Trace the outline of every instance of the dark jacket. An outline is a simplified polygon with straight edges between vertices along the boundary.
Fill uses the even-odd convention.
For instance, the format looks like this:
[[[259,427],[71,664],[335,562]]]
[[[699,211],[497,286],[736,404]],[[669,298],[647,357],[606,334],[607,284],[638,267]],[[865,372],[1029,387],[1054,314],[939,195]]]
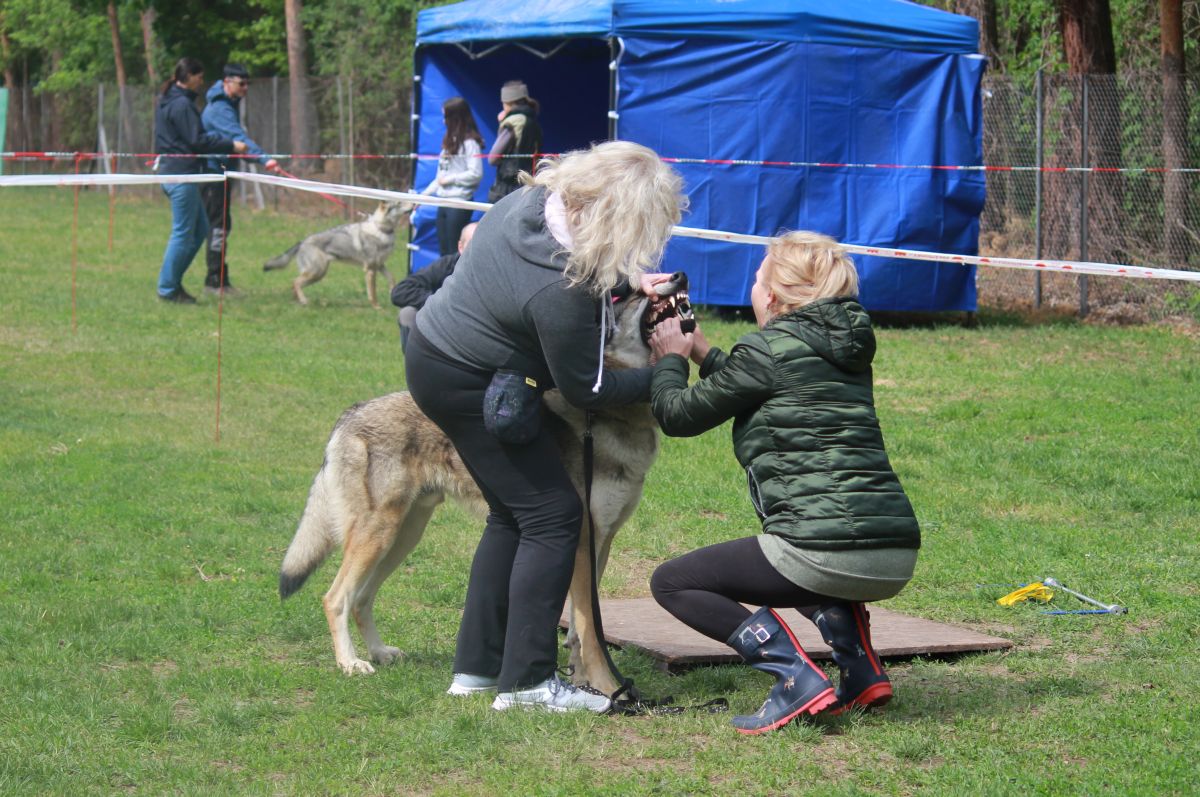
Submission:
[[[603,371],[599,389],[593,389],[601,371],[601,337],[600,310],[607,297],[598,296],[583,285],[570,285],[563,272],[567,256],[545,225],[546,188],[528,186],[502,199],[483,216],[469,246],[460,259],[451,278],[427,300],[415,319],[415,327],[438,351],[471,367],[487,371],[514,369],[537,380],[541,386],[556,386],[568,403],[581,408],[615,406],[648,400],[651,368]]]
[[[488,202],[494,202],[519,188],[519,172],[533,173],[533,157],[542,150],[542,130],[535,111],[530,105],[519,103],[507,113],[501,123],[500,134],[507,128],[511,139],[501,154],[506,156],[519,155],[528,157],[504,157],[496,165],[496,176],[495,181],[488,194]],[[520,129],[520,136],[512,135],[515,129]]]
[[[194,104],[198,95],[173,83],[158,100],[155,117],[155,152],[163,156],[158,161],[157,172],[164,175],[175,174],[197,174],[205,171],[203,159],[194,157],[177,157],[173,156],[212,153],[227,154],[233,152],[233,139],[214,134],[205,133],[202,126],[200,113]]]
[[[206,105],[201,115],[202,126],[206,133],[244,142],[247,147],[247,155],[255,156],[261,164],[265,165],[270,159],[265,152],[247,133],[241,124],[239,112],[240,101],[229,97],[224,92],[224,80],[219,80],[206,92]],[[230,158],[209,158],[206,164],[208,170],[219,174],[230,167]],[[234,159],[234,162],[246,159]]]
[[[876,343],[867,312],[853,299],[842,297],[817,301],[771,320],[764,329],[741,338],[728,355],[714,347],[701,367],[701,381],[688,388],[688,361],[672,354],[657,364],[652,387],[652,408],[666,435],[694,436],[732,418],[735,456],[746,470],[752,501],[762,519],[764,533],[778,535],[799,548],[822,550],[920,547],[920,532],[912,508],[888,460],[873,403],[871,363]]]
[[[453,271],[460,257],[460,253],[452,253],[438,258],[425,268],[415,272],[399,282],[392,288],[391,301],[396,307],[411,307],[420,309],[431,295],[440,288]]]

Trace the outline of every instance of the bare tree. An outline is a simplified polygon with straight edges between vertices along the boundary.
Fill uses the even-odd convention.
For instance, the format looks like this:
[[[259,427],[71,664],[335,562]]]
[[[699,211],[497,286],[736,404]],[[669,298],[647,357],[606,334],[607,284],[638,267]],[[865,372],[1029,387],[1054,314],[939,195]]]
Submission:
[[[124,138],[120,143],[127,147],[132,141],[132,123],[128,105],[127,82],[127,76],[120,34],[119,18],[116,0],[107,0],[107,15],[112,38],[113,54],[118,90],[118,122]]]
[[[117,82],[119,89],[123,94],[127,82],[127,78],[120,36],[119,20],[116,2],[110,0],[107,4],[107,13],[112,39],[113,53]]]
[[[145,62],[151,87],[157,87],[158,79],[154,63],[155,43],[154,30],[153,26],[157,16],[156,10],[150,5],[141,11],[140,19],[143,41]]]
[[[1187,132],[1188,110],[1186,92],[1182,0],[1160,0],[1163,94],[1163,143],[1165,166],[1170,170],[1184,168],[1188,162],[1188,147]],[[1189,248],[1188,226],[1190,205],[1184,174],[1168,170],[1164,183],[1164,249],[1168,259],[1186,261]]]
[[[285,16],[289,79],[290,119],[291,125],[290,136],[292,154],[308,153],[309,149],[308,136],[309,125],[308,114],[308,70],[304,32],[301,19],[302,5],[301,0],[285,0]]]

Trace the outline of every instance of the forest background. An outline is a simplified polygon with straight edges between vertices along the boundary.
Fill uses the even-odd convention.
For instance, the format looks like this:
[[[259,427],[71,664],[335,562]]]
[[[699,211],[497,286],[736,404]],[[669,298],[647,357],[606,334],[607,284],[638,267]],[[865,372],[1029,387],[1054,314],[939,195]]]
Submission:
[[[294,92],[308,77],[351,77],[361,89],[360,114],[408,114],[416,14],[422,9],[448,3],[419,0],[227,0],[182,3],[155,0],[0,0],[0,57],[4,86],[53,93],[108,82],[157,84],[166,79],[176,58],[189,54],[210,66],[211,78],[226,61],[245,63],[254,77],[286,76]],[[990,57],[989,73],[1029,79],[1036,71],[1104,74],[1122,72],[1183,74],[1188,63],[1195,65],[1200,47],[1200,0],[923,0],[924,4],[976,17],[981,23],[980,52]]]

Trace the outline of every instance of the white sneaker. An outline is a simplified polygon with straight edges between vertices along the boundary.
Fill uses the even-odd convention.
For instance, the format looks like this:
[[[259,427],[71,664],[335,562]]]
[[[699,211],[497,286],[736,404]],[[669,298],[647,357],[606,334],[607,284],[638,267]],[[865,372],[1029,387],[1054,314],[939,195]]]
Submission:
[[[485,692],[495,691],[497,687],[497,678],[463,673],[455,673],[450,686],[447,690],[447,694],[458,696],[463,696]]]
[[[493,709],[502,711],[515,706],[527,709],[538,709],[557,712],[564,712],[576,710],[587,710],[599,713],[607,712],[611,706],[611,700],[606,696],[596,691],[578,687],[563,681],[555,674],[542,683],[527,689],[510,692],[499,693],[491,705]]]

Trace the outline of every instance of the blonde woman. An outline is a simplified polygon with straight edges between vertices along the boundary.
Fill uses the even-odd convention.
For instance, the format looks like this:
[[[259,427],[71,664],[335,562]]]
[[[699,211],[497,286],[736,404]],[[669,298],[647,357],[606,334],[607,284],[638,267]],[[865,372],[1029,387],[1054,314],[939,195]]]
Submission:
[[[610,699],[566,684],[556,676],[558,621],[569,586],[582,518],[582,506],[551,436],[537,424],[540,391],[553,384],[576,407],[601,407],[648,401],[652,368],[604,373],[601,354],[613,297],[629,291],[631,281],[649,288],[660,276],[644,274],[657,264],[684,203],[680,178],[649,149],[627,142],[608,142],[540,164],[536,179],[521,175],[526,186],[500,200],[483,216],[453,275],[417,314],[405,354],[408,389],[420,408],[449,436],[485,497],[491,510],[473,561],[449,694],[496,693],[493,709],[526,706],[555,711],[607,711]],[[491,398],[506,410],[504,416],[484,410]]]
[[[751,500],[762,522],[762,534],[707,546],[662,564],[650,584],[657,602],[687,625],[734,648],[750,665],[778,679],[757,714],[733,718],[738,732],[756,734],[779,728],[799,716],[883,705],[893,696],[890,682],[870,641],[869,616],[862,603],[895,596],[912,576],[921,536],[914,513],[889,462],[873,404],[871,361],[877,348],[869,317],[857,301],[857,274],[849,257],[833,239],[813,233],[796,232],[771,240],[751,291],[751,304],[761,330],[741,338],[728,354],[710,346],[700,331],[684,336],[677,322],[660,324],[650,341],[656,361],[651,406],[666,435],[691,437],[733,418],[733,449],[747,476]],[[774,608],[796,608],[818,627],[841,671],[837,689],[807,656]],[[700,365],[700,382],[688,387],[688,356]],[[752,614],[742,603],[762,606]]]

